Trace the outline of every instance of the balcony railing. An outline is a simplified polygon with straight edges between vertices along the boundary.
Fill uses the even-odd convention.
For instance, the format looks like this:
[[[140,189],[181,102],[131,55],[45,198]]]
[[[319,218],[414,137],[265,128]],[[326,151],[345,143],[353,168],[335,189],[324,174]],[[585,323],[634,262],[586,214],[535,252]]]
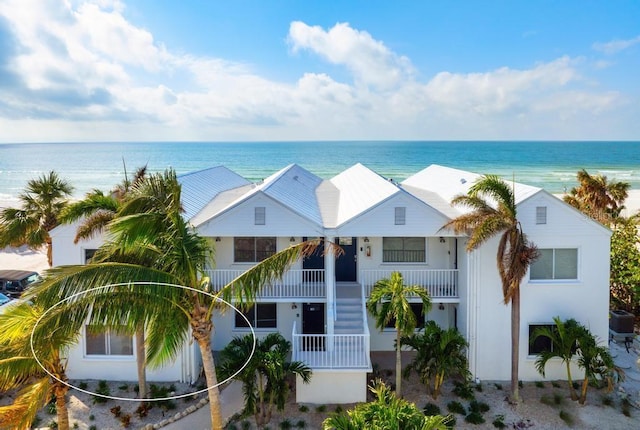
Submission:
[[[281,279],[274,280],[269,284],[264,286],[258,295],[258,298],[267,299],[290,299],[297,298],[322,299],[326,297],[325,277],[325,273],[324,269],[293,269],[286,272]],[[235,279],[247,270],[227,269],[206,270],[207,275],[210,279],[214,291],[218,291],[225,286],[231,283]]]
[[[292,336],[292,359],[306,364],[313,369],[370,369],[371,365],[369,354],[369,346],[370,338],[369,334],[301,334],[297,332],[296,322],[294,321]]]
[[[399,271],[403,276],[404,283],[407,285],[418,285],[424,287],[428,292],[432,298],[458,298],[458,270],[454,269],[430,270],[400,270],[399,269],[385,269],[363,270],[360,273],[360,281],[364,287],[366,296],[369,296],[374,284],[379,280],[385,278],[390,278],[392,272]]]

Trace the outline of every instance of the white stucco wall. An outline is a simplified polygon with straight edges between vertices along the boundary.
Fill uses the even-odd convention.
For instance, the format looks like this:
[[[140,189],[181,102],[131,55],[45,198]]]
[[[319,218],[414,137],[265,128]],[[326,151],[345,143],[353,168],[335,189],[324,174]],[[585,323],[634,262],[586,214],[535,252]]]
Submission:
[[[85,264],[85,250],[90,249],[97,249],[103,242],[103,235],[99,234],[88,240],[81,240],[78,244],[74,244],[73,242],[79,222],[71,224],[59,226],[52,231],[53,266]]]
[[[299,376],[296,377],[296,403],[322,404],[340,404],[360,402],[366,402],[367,389],[366,372],[348,372],[316,370],[313,374],[309,384],[304,384]]]
[[[586,326],[605,343],[608,337],[609,279],[609,232],[559,201],[554,197],[544,192],[536,195],[518,206],[518,216],[527,235],[539,248],[578,248],[578,281],[530,281],[528,273],[523,280],[521,286],[520,363],[519,375],[522,380],[536,380],[542,378],[535,369],[535,356],[529,356],[529,324],[551,324],[555,315],[563,319],[574,318]],[[510,306],[502,305],[502,290],[495,262],[498,238],[494,238],[477,252],[482,269],[476,286],[477,291],[469,293],[477,298],[476,363],[475,376],[487,380],[508,380],[510,376]],[[566,372],[559,362],[552,362],[547,368],[546,379],[566,379]],[[547,224],[535,225],[535,211],[537,206],[547,206]]]

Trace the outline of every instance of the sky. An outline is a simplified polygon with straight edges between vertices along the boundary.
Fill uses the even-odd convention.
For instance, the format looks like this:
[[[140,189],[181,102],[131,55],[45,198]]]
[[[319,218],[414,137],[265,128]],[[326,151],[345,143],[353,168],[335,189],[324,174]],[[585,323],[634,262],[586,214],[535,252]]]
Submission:
[[[447,1],[221,0],[0,0],[0,143],[80,141],[254,141],[309,140],[640,140],[640,1],[540,0]]]

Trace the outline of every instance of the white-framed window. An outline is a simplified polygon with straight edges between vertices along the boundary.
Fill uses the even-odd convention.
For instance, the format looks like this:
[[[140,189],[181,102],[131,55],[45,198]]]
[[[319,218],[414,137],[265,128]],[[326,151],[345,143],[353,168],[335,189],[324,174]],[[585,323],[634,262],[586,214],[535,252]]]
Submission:
[[[89,264],[95,253],[96,253],[97,249],[84,249],[84,264]]]
[[[536,207],[536,224],[547,224],[547,207],[545,206],[540,206]]]
[[[535,341],[529,343],[529,348],[528,355],[537,355],[545,351],[553,352],[553,345],[551,341],[548,337],[542,336],[538,336]],[[529,339],[532,340],[532,337],[536,329],[540,328],[545,327],[551,330],[557,329],[555,324],[529,324]]]
[[[255,207],[254,216],[254,224],[257,225],[265,225],[266,223],[266,208],[264,207]]]
[[[112,330],[106,330],[103,328],[93,328],[88,325],[85,328],[85,354],[88,356],[133,356],[133,340],[131,335],[119,334]]]
[[[424,237],[383,237],[383,262],[426,263],[426,241]]]
[[[258,303],[242,313],[254,328],[277,328],[277,303]],[[237,311],[235,314],[235,328],[248,328],[247,322]]]
[[[234,237],[234,262],[259,262],[275,254],[276,250],[276,237]]]
[[[405,225],[406,223],[406,207],[395,207],[394,221],[395,225]]]
[[[578,252],[577,248],[555,248],[553,249],[539,249],[539,258],[531,264],[530,271],[530,280],[578,280]]]

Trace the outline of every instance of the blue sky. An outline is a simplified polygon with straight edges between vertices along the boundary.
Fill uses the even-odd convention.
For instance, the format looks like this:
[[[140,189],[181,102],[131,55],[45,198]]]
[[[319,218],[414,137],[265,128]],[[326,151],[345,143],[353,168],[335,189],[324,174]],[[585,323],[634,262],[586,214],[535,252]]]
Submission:
[[[0,3],[0,142],[46,141],[177,140],[288,140],[415,139],[420,140],[553,139],[640,140],[640,1],[315,1],[5,0]]]

